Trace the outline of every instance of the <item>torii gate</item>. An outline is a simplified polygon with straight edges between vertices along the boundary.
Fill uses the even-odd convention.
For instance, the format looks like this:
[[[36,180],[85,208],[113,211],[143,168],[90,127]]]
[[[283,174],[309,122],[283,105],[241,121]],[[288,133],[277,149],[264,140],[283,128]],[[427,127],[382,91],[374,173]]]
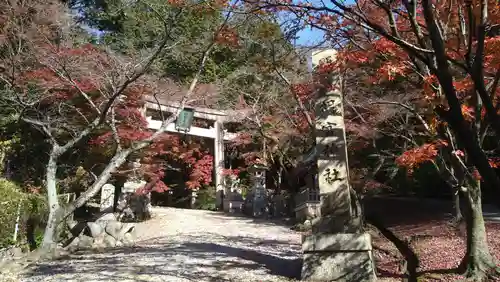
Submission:
[[[194,117],[206,120],[212,121],[214,125],[207,129],[195,126],[191,126],[190,131],[185,134],[196,136],[214,139],[214,161],[216,196],[217,207],[221,206],[222,202],[222,196],[225,190],[222,173],[222,171],[225,167],[224,141],[229,141],[235,139],[238,135],[234,133],[230,133],[224,130],[223,124],[226,122],[234,122],[241,121],[246,115],[246,111],[224,111],[198,107],[194,107]],[[148,122],[148,128],[156,130],[160,128],[162,121],[153,119],[152,117],[147,115],[147,110],[160,111],[170,113],[178,112],[180,105],[176,103],[163,104],[147,100],[145,105],[146,119]],[[178,133],[173,122],[167,126],[166,131]]]

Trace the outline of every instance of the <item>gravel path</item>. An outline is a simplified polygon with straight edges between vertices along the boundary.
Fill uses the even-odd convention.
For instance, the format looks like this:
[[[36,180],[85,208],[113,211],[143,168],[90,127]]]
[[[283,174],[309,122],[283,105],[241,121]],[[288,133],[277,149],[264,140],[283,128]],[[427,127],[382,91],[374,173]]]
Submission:
[[[192,281],[211,281],[215,282],[234,281],[291,281],[300,275],[300,235],[283,226],[267,222],[258,222],[251,219],[226,215],[214,212],[168,208],[154,208],[154,219],[138,224],[139,241],[134,248],[116,248],[97,253],[76,253],[62,260],[40,263],[27,270],[22,281],[124,281],[173,281],[177,282]]]

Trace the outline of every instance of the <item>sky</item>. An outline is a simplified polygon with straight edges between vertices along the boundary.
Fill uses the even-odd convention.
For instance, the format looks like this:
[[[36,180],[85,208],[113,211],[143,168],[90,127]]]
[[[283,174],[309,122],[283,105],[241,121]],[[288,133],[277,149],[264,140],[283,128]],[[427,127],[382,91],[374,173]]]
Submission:
[[[317,29],[312,29],[308,27],[308,28],[305,29],[298,33],[298,38],[295,43],[295,45],[302,46],[308,46],[315,45],[323,40],[323,35],[325,34],[321,31]]]
[[[298,38],[294,44],[294,45],[299,46],[315,46],[322,42],[324,38],[324,32],[320,30],[311,27],[307,27],[298,33]],[[334,4],[327,0],[291,0],[298,3],[302,1],[302,4],[306,3],[310,3],[314,6],[320,7],[325,6],[332,9],[336,9],[335,8]],[[355,2],[355,0],[341,0],[342,3],[347,5],[351,4]]]

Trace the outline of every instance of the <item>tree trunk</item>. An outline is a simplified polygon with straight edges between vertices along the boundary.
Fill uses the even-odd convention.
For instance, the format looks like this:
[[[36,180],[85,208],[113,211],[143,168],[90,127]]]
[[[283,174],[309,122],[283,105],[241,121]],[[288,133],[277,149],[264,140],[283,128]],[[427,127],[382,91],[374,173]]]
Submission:
[[[418,274],[417,270],[420,265],[420,261],[417,255],[413,250],[409,242],[400,239],[390,230],[385,226],[379,216],[375,214],[371,213],[365,215],[367,223],[372,225],[377,228],[379,232],[391,242],[398,250],[404,258],[401,271],[405,272],[405,276],[402,281],[417,282],[418,280]]]
[[[486,233],[485,223],[483,216],[481,198],[480,184],[478,184],[469,188],[465,195],[467,196],[465,218],[466,222],[467,244],[466,253],[461,263],[460,267],[465,273],[468,278],[472,278],[476,281],[482,281],[490,270],[496,267],[495,259],[494,259],[489,250]]]
[[[51,153],[47,166],[46,179],[46,185],[48,196],[49,212],[49,216],[42,243],[42,249],[49,251],[57,245],[58,228],[62,222],[78,208],[82,206],[98,192],[102,187],[111,177],[113,172],[126,161],[132,150],[124,150],[116,154],[100,175],[90,188],[81,194],[78,198],[63,209],[59,205],[57,193],[57,180],[56,176],[57,170],[57,160],[61,153],[62,152],[55,147]]]
[[[84,192],[74,201],[67,206],[64,210],[63,214],[58,220],[58,224],[67,217],[71,214],[78,208],[82,206],[86,203],[100,191],[102,187],[107,183],[112,176],[112,173],[125,162],[127,158],[133,150],[132,149],[128,149],[119,152],[114,156],[105,168],[98,177],[91,187]]]
[[[463,146],[471,163],[472,163],[479,172],[483,180],[492,187],[500,188],[500,180],[494,169],[492,168],[486,155],[482,149],[477,138],[475,138],[475,135],[468,127],[460,113],[458,114],[454,113],[449,115],[441,112],[440,116],[449,123],[451,129],[456,136],[458,140]]]
[[[46,249],[50,249],[54,247],[57,241],[57,232],[56,232],[58,224],[58,215],[60,208],[58,200],[57,189],[57,159],[58,155],[55,149],[51,153],[46,168],[46,182],[47,196],[49,208],[49,215],[42,243],[42,248]]]
[[[458,224],[463,221],[463,216],[461,211],[460,198],[460,192],[458,191],[456,193],[455,192],[453,197],[454,205],[454,212],[455,210],[454,219],[455,223]]]

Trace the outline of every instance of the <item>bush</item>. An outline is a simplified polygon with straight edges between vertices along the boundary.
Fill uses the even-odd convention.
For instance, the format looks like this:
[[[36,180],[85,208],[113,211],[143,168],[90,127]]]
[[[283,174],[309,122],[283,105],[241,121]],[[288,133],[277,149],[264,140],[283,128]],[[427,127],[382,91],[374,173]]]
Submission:
[[[41,243],[43,238],[44,230],[47,222],[49,210],[48,204],[46,199],[44,195],[36,194],[29,194],[26,203],[24,213],[24,221],[23,221],[26,225],[26,236],[30,245],[30,249],[34,249],[38,247]]]
[[[202,188],[197,192],[197,196],[194,208],[204,210],[216,210],[216,192],[214,187],[212,186],[206,186]]]
[[[35,226],[31,228],[31,232],[37,231],[36,226],[43,222],[47,213],[47,205],[45,199],[40,195],[24,193],[18,185],[13,182],[3,178],[0,178],[0,205],[2,209],[0,213],[0,249],[20,242],[24,242],[27,237],[28,228],[28,223],[34,224]],[[14,242],[13,237],[15,231],[18,215],[19,217],[19,222],[17,238],[17,242]]]
[[[26,199],[26,194],[22,193],[21,189],[15,184],[5,179],[0,179],[0,206],[2,207],[2,211],[0,213],[0,248],[6,247],[13,244],[13,236],[15,228],[18,212],[18,208],[20,209],[24,206]]]

